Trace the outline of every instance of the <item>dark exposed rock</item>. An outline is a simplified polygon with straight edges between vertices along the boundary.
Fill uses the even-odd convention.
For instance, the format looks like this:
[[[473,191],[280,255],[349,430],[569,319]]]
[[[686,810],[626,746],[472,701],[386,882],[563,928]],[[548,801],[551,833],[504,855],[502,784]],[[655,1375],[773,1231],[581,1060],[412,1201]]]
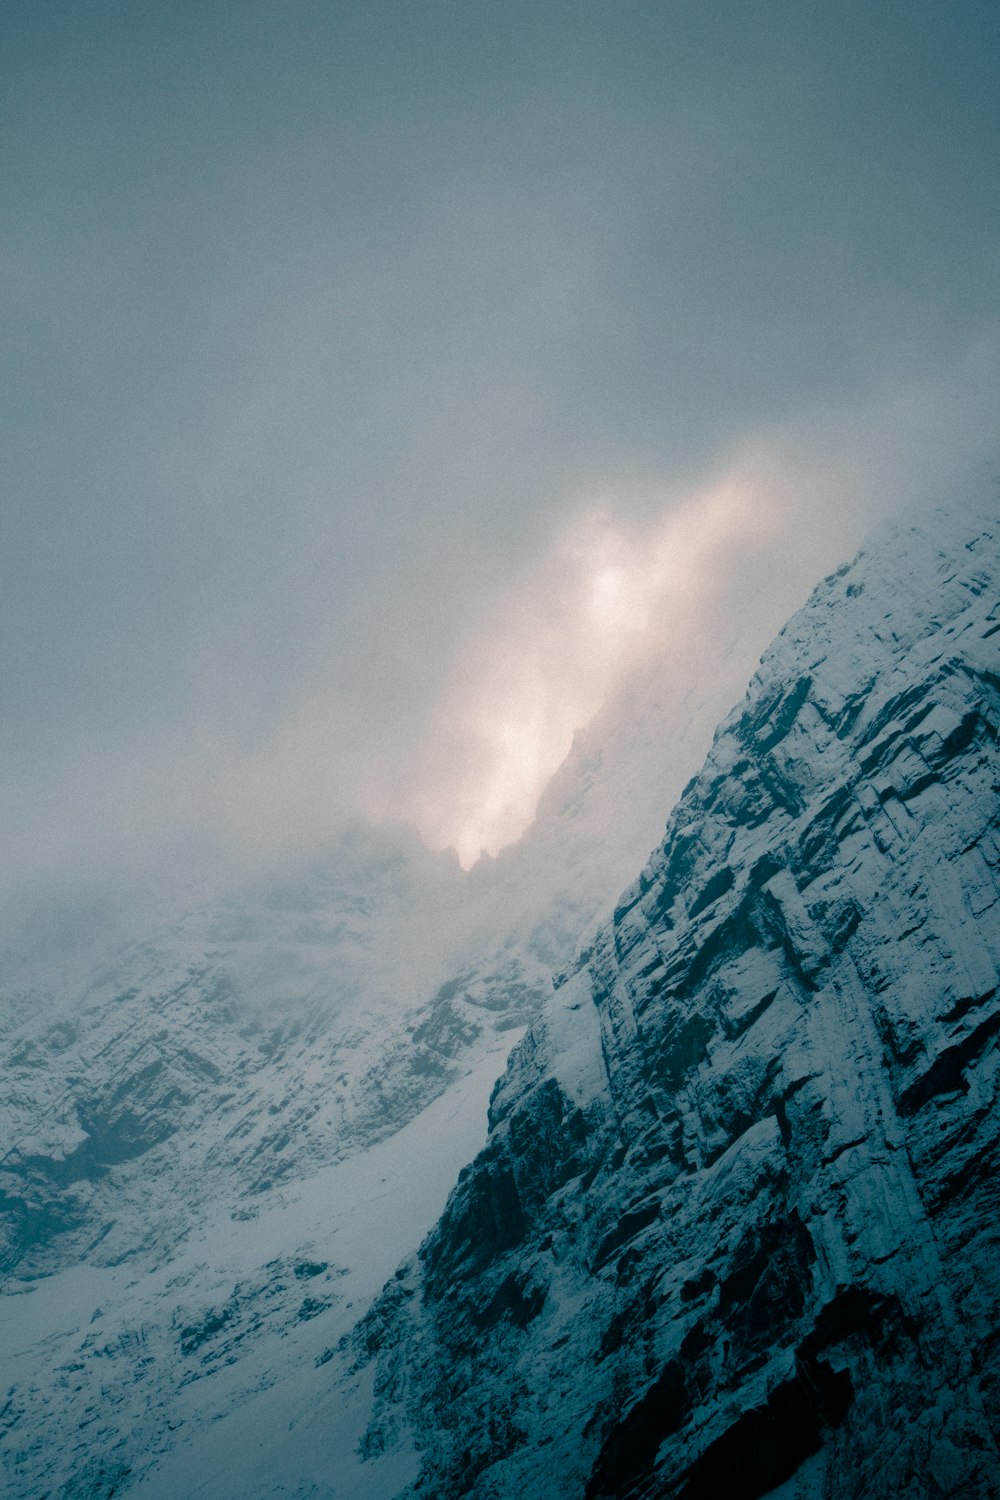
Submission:
[[[408,1401],[424,1464],[412,1496],[586,1500],[863,1500],[993,1500],[1000,1491],[1000,1164],[998,963],[1000,959],[1000,657],[1000,527],[988,521],[956,546],[918,529],[897,534],[825,582],[770,649],[745,701],[721,727],[703,772],[686,788],[659,849],[598,934],[585,970],[568,970],[493,1094],[490,1139],[421,1252],[421,1293],[393,1309],[389,1329],[399,1379],[384,1401]],[[504,1441],[482,1439],[499,1421]]]

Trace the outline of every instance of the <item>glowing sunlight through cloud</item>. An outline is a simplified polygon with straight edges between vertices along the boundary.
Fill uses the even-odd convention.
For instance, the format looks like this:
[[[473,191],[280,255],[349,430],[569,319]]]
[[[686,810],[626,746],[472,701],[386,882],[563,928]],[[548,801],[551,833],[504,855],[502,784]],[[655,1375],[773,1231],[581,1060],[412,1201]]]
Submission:
[[[608,501],[575,518],[547,558],[535,566],[514,596],[495,608],[482,634],[468,647],[438,720],[449,727],[438,740],[438,769],[415,802],[413,818],[432,844],[454,846],[464,866],[518,838],[530,822],[543,787],[569,751],[574,733],[596,713],[613,683],[652,650],[682,649],[697,631],[697,620],[716,592],[737,547],[760,540],[771,530],[772,509],[760,485],[732,476],[686,500],[650,530],[626,529]]]

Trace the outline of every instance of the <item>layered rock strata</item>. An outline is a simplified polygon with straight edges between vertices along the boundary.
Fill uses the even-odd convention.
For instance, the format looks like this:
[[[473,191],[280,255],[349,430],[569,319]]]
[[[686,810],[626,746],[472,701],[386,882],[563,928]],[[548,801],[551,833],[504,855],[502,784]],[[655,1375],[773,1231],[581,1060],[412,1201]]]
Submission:
[[[1000,1493],[1000,1114],[996,1105],[999,1059],[1000,524],[981,517],[957,538],[944,520],[890,533],[822,585],[767,652],[745,700],[720,728],[703,770],[687,787],[650,862],[517,1049],[492,1098],[488,1144],[459,1180],[441,1222],[358,1327],[357,1360],[376,1362],[376,1403],[364,1450],[374,1456],[415,1441],[422,1465],[408,1496],[599,1500],[756,1500],[760,1497],[993,1497]]]

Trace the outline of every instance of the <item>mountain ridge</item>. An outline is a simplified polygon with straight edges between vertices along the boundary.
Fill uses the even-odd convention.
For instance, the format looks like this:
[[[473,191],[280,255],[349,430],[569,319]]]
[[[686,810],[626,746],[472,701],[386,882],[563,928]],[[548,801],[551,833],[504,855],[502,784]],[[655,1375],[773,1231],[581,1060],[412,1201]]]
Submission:
[[[997,527],[989,506],[956,549],[954,520],[891,529],[823,583],[767,650],[746,698],[709,737],[718,698],[745,666],[745,642],[708,684],[689,663],[669,691],[653,662],[577,741],[522,844],[466,876],[410,836],[354,830],[323,870],[291,871],[198,904],[50,1008],[27,986],[2,1040],[9,1079],[0,1208],[8,1232],[1,1456],[14,1496],[198,1495],[237,1500],[542,1495],[648,1499],[728,1492],[738,1471],[747,1497],[871,1493],[882,1482],[863,1443],[834,1463],[866,1409],[857,1372],[867,1334],[904,1349],[921,1320],[896,1287],[854,1272],[902,1261],[881,1198],[861,1191],[920,1145],[928,1111],[950,1108],[963,1193],[980,1196],[961,1222],[983,1260],[979,1324],[994,1306],[982,1161],[990,1162],[996,956],[995,746]],[[943,1491],[980,1500],[992,1481],[992,1354],[976,1345],[983,1370],[963,1375],[966,1421],[947,1387],[921,1462]],[[878,907],[890,899],[920,919],[900,943],[929,941],[930,973],[943,974],[942,943],[960,954],[933,1018],[891,965],[848,986],[837,965],[860,952]],[[931,825],[930,808],[952,841],[918,897],[885,874],[911,868],[915,814]],[[813,1171],[818,1193],[852,1204],[851,1239],[828,1202],[828,1233],[787,1186]],[[707,1204],[721,1228],[712,1258],[670,1194]],[[836,1039],[853,1029],[865,1107],[831,1065]],[[681,794],[664,840],[615,904],[657,834],[660,809]],[[923,1337],[958,1368],[940,1316]],[[856,743],[863,752],[848,776],[837,754]],[[925,1415],[901,1378],[914,1430]],[[802,1433],[793,1452],[775,1436],[784,1427]],[[840,1020],[824,1019],[832,977]],[[909,1261],[930,1264],[926,1233]],[[916,1464],[913,1430],[897,1448]],[[883,1008],[864,1022],[868,990]]]
[[[935,540],[935,524],[891,531],[824,582],[767,651],[746,698],[720,726],[704,769],[686,788],[660,847],[600,931],[590,959],[546,1004],[493,1093],[489,1142],[460,1179],[439,1225],[400,1274],[407,1298],[394,1289],[361,1324],[355,1357],[375,1361],[377,1398],[368,1451],[390,1451],[408,1426],[422,1462],[408,1496],[579,1496],[637,1500],[706,1496],[992,1496],[1000,1487],[996,1251],[998,906],[999,526],[990,515],[956,545]]]

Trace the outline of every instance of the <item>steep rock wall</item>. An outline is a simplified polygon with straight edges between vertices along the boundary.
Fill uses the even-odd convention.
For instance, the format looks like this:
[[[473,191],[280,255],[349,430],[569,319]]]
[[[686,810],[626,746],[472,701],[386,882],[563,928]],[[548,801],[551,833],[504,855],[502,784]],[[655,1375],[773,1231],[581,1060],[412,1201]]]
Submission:
[[[1000,1492],[1000,1216],[998,821],[1000,693],[1000,527],[986,519],[955,538],[946,521],[891,533],[822,585],[767,653],[745,701],[721,727],[702,773],[687,787],[656,853],[517,1051],[493,1098],[488,1146],[462,1176],[437,1228],[357,1330],[358,1358],[376,1360],[376,1405],[366,1451],[384,1453],[408,1427],[423,1453],[412,1495],[640,1500],[829,1496],[992,1497]]]

